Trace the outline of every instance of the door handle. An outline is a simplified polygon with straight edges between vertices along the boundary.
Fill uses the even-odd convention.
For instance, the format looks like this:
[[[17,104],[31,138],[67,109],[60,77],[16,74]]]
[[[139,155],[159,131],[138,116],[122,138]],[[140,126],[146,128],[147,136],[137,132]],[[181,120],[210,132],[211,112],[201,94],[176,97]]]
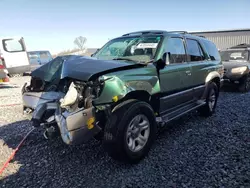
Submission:
[[[186,71],[185,73],[189,76],[191,76],[191,71]]]

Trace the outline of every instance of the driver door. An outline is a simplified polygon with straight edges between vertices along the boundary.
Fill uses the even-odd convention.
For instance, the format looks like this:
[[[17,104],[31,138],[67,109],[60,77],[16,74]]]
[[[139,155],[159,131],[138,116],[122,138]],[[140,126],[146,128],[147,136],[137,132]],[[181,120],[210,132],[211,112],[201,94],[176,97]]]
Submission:
[[[164,49],[163,53],[168,51],[170,54],[170,60],[168,65],[166,65],[164,69],[160,70],[160,84],[162,96],[160,100],[160,111],[162,112],[170,110],[170,109],[189,101],[192,99],[192,91],[189,87],[192,82],[191,71],[190,65],[187,63],[185,46],[184,43],[184,39],[180,37],[171,37],[164,40]]]

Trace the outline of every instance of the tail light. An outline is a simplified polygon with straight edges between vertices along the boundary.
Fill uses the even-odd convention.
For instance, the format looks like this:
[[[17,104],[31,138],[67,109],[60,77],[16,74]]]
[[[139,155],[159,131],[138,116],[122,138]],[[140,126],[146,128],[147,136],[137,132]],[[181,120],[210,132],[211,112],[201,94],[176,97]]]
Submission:
[[[3,82],[9,82],[10,80],[8,76],[7,75],[4,79],[3,77]]]
[[[0,55],[0,69],[5,69],[6,68],[4,64],[4,60],[1,54]]]

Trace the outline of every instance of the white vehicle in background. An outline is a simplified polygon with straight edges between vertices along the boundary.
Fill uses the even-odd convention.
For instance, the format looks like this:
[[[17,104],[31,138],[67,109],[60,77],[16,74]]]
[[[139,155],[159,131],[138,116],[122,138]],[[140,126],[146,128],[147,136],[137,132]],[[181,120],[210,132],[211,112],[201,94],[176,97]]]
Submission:
[[[23,37],[1,37],[0,40],[0,58],[2,59],[4,67],[8,70],[9,75],[23,75],[23,73],[30,72],[30,63],[26,49],[25,43]]]

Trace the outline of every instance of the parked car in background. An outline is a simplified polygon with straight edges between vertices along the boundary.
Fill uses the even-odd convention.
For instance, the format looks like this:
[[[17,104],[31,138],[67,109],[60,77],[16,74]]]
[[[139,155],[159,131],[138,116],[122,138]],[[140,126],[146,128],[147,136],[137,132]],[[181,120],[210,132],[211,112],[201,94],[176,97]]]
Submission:
[[[191,111],[196,110],[203,116],[211,116],[215,112],[223,75],[223,67],[220,56],[216,47],[213,43],[205,38],[194,36],[185,32],[149,31],[142,31],[129,33],[109,41],[90,58],[75,56],[57,57],[50,62],[32,72],[30,84],[25,84],[22,89],[23,105],[25,112],[32,112],[32,122],[34,127],[45,127],[45,138],[52,138],[53,132],[58,133],[67,145],[84,143],[94,138],[102,140],[105,149],[112,158],[131,163],[137,163],[147,155],[155,138],[157,129],[165,125],[169,122]]]
[[[220,51],[220,54],[223,62],[224,68],[224,82],[226,83],[233,84],[237,84],[238,86],[239,91],[244,92],[248,92],[250,89],[250,44],[241,44],[229,48],[225,50]]]
[[[9,75],[21,74],[28,72],[30,69],[30,64],[26,49],[25,43],[23,37],[4,37],[0,38],[0,55],[3,65],[8,71]]]
[[[53,59],[51,53],[48,51],[30,51],[29,50],[28,55],[30,62],[30,68],[31,66],[30,70],[32,71],[41,66],[42,65],[46,64],[47,63]]]
[[[4,84],[9,84],[9,80],[8,71],[5,67],[3,63],[3,60],[0,56],[0,86]]]

